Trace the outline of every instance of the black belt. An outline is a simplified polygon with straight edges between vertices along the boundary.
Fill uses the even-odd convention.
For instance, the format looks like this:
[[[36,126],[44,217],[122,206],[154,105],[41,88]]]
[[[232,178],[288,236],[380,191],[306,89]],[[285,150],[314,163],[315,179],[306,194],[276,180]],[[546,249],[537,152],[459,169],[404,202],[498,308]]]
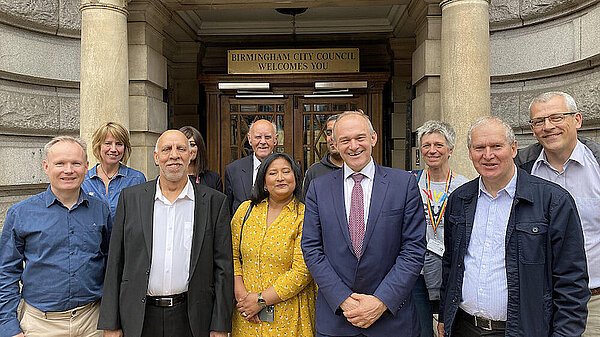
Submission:
[[[177,304],[185,302],[187,298],[187,292],[173,295],[157,296],[146,296],[147,302],[150,305],[161,307],[172,307]]]
[[[600,287],[596,288],[589,290],[591,291],[591,295],[594,296],[600,295]]]
[[[466,321],[481,329],[489,331],[496,330],[505,330],[506,326],[506,321],[495,321],[485,318],[474,316],[469,314],[463,310],[459,308],[457,316],[462,316],[461,318]]]

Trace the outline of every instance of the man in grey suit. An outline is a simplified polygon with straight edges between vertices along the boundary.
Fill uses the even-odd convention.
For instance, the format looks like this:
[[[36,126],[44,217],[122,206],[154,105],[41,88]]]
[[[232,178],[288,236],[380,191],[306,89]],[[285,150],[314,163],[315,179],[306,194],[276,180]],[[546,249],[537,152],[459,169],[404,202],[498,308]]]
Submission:
[[[191,184],[186,174],[190,159],[189,143],[184,134],[175,130],[169,130],[162,134],[155,147],[154,158],[160,169],[159,179],[124,189],[119,198],[111,240],[98,328],[105,331],[104,336],[149,337],[179,336],[184,337],[226,337],[231,328],[231,318],[233,310],[233,272],[229,206],[226,196],[215,190],[199,184]]]
[[[226,166],[225,171],[225,181],[224,185],[225,193],[229,199],[231,214],[233,215],[241,203],[249,199],[253,184],[256,177],[256,173],[261,162],[266,156],[273,152],[274,148],[278,141],[278,136],[276,126],[272,123],[264,119],[259,119],[251,124],[247,137],[253,151],[253,155],[244,157],[233,162]]]

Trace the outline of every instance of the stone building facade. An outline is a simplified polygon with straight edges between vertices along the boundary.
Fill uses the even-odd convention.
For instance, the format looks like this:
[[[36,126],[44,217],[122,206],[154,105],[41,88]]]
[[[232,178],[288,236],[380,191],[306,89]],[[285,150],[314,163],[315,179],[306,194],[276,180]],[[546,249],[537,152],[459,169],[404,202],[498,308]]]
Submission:
[[[293,35],[281,28],[289,21],[241,22],[235,27],[236,13],[247,11],[249,17],[259,17],[278,6],[276,1],[252,0],[246,8],[232,2],[165,0],[0,0],[0,167],[0,224],[12,204],[44,189],[48,181],[41,167],[43,144],[57,134],[81,135],[88,142],[94,129],[105,120],[117,120],[130,128],[134,150],[129,165],[153,177],[157,172],[152,159],[152,149],[159,134],[167,128],[190,124],[204,131],[210,149],[217,149],[221,138],[219,113],[206,107],[219,106],[222,93],[209,88],[210,77],[227,75],[226,50],[265,46],[274,48],[356,47],[361,50],[361,70],[366,74],[384,74],[379,95],[370,94],[369,103],[380,105],[381,116],[371,116],[380,124],[381,162],[399,168],[419,167],[412,132],[427,119],[442,119],[456,126],[458,139],[452,166],[466,175],[475,176],[466,157],[465,134],[473,118],[491,113],[509,121],[517,133],[520,147],[534,141],[528,126],[528,103],[541,91],[557,90],[569,92],[574,96],[584,117],[582,134],[600,141],[600,6],[599,0],[473,0],[339,1],[337,7],[320,9],[317,1],[296,1],[298,6],[336,17],[357,15],[330,25],[323,18],[298,16]],[[213,170],[221,170],[228,157],[226,153],[215,157],[210,165]]]

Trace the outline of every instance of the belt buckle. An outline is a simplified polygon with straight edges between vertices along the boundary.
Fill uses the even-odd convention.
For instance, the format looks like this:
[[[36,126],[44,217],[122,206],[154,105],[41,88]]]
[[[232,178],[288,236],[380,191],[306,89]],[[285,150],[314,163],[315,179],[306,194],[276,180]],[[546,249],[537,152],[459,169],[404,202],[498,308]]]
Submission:
[[[171,297],[167,298],[163,298],[163,300],[167,302],[167,306],[170,307],[174,306],[174,299]]]
[[[491,331],[493,330],[492,325],[492,320],[475,316],[473,316],[475,321],[475,326],[487,331]],[[486,322],[488,324],[485,326],[483,326],[479,324],[478,320],[481,320]]]
[[[158,298],[156,302],[158,306],[166,307],[170,307],[174,306],[174,303],[173,298]]]

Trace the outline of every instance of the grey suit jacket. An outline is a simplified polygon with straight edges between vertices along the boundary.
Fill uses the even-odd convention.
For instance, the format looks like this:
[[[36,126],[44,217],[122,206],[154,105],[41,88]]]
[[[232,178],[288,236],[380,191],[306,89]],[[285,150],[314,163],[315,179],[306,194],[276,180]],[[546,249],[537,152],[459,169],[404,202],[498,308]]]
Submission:
[[[125,337],[141,337],[144,319],[146,295],[149,279],[152,249],[154,199],[157,182],[153,181],[123,189],[119,199],[110,244],[98,329],[107,330],[122,329]],[[195,337],[208,337],[210,331],[230,331],[233,308],[233,272],[229,204],[225,195],[208,187],[198,184],[193,184],[195,195],[194,231],[190,263],[190,274],[187,307],[191,330]]]
[[[253,184],[253,155],[250,155],[233,162],[226,166],[225,171],[225,178],[224,189],[230,203],[230,210],[232,215],[233,215],[241,203],[249,199]]]

